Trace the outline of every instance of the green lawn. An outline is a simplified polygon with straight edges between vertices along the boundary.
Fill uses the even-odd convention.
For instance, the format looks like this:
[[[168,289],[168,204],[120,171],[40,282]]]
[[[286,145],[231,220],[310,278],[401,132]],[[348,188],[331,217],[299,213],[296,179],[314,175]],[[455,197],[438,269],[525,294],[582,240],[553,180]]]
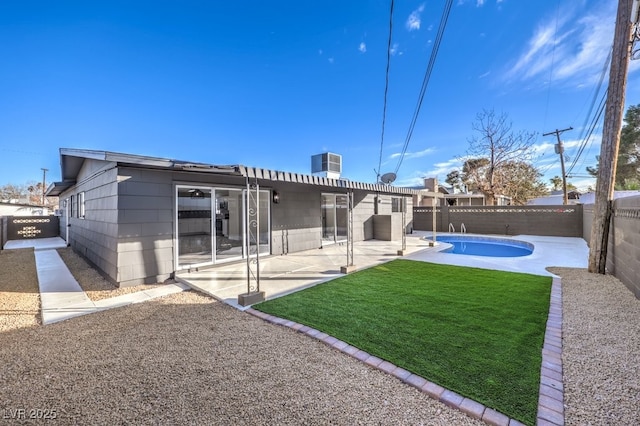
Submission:
[[[395,260],[287,296],[254,305],[255,309],[313,327],[374,355],[389,361],[442,386],[482,403],[527,424],[535,424],[540,377],[541,353],[550,298],[551,278],[532,275],[435,264],[405,260]]]

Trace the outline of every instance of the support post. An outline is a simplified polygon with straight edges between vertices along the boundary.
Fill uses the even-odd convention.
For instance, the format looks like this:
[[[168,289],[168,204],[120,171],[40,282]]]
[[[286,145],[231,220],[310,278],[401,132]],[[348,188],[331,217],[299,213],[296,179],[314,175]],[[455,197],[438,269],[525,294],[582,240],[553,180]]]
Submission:
[[[614,186],[625,99],[627,75],[632,43],[632,30],[633,26],[631,14],[632,0],[619,0],[615,28],[613,49],[609,75],[609,81],[606,104],[598,174],[596,186],[596,194],[590,244],[588,272],[605,274],[608,246],[609,230],[612,213]]]
[[[354,258],[353,235],[353,190],[350,190],[347,194],[348,215],[347,228],[347,265],[341,267],[341,273],[346,274],[353,272],[356,268],[354,264]]]
[[[402,200],[402,204],[401,209],[402,207],[401,222],[401,243],[402,247],[401,250],[398,250],[397,253],[398,256],[404,256],[406,252],[406,216],[407,202],[407,198],[403,196]]]
[[[434,196],[432,200],[432,242],[428,245],[433,246],[437,245],[436,244],[436,232],[437,218],[436,214],[437,204],[437,198],[434,194]]]
[[[42,190],[42,205],[44,208],[45,204],[46,180],[46,172],[49,170],[45,168],[41,168],[42,172],[43,171]]]
[[[565,129],[560,130],[556,129],[555,131],[544,133],[543,136],[547,136],[553,134],[555,134],[557,138],[557,144],[555,150],[556,153],[560,155],[561,169],[562,176],[563,198],[563,205],[568,205],[568,198],[566,176],[564,158],[564,149],[562,141],[560,138],[560,133],[574,129],[570,127]]]
[[[265,300],[265,292],[260,290],[260,215],[259,192],[259,186],[257,178],[255,178],[255,183],[251,184],[248,176],[246,182],[245,213],[245,248],[247,272],[247,292],[242,294],[238,295],[238,304],[245,306],[251,305]],[[253,189],[255,189],[255,194],[251,194]],[[253,249],[256,252],[252,253]]]

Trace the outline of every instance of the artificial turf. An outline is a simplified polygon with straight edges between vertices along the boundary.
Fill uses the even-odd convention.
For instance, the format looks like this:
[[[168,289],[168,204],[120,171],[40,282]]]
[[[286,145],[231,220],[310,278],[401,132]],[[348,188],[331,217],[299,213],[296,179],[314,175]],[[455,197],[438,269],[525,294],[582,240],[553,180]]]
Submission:
[[[541,354],[550,299],[551,277],[420,262],[399,259],[365,270],[286,296],[254,305],[255,309],[313,327],[462,395],[468,397],[524,423],[535,424],[540,378]]]

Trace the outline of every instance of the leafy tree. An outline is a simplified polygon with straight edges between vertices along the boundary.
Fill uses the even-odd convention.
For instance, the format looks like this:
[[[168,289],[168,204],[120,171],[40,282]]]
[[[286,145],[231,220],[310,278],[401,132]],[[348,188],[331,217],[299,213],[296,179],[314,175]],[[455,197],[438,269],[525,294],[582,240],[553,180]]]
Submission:
[[[620,190],[631,190],[640,188],[640,104],[636,105],[630,106],[625,113],[624,124],[621,130],[619,150],[617,160],[615,183],[615,189]],[[585,168],[589,174],[594,177],[598,176],[599,165]],[[599,164],[599,156],[596,157]]]
[[[509,174],[514,172],[514,164],[521,165],[528,164],[532,154],[532,146],[535,141],[535,134],[524,131],[514,131],[512,124],[504,113],[498,115],[492,110],[484,110],[475,117],[477,118],[472,128],[478,133],[469,140],[468,157],[463,166],[462,179],[469,186],[485,194],[488,206],[495,204],[495,195],[506,195],[505,188],[512,178]],[[517,176],[512,177],[517,181]]]
[[[512,204],[519,205],[524,205],[530,199],[544,195],[548,193],[547,187],[541,179],[542,175],[535,167],[530,164],[525,162],[513,161],[505,164],[499,171],[497,177],[501,183],[503,194],[512,198]]]
[[[29,204],[41,204],[43,197],[43,192],[47,189],[43,187],[42,182],[29,182],[27,189],[29,193]]]
[[[552,185],[552,190],[556,191],[562,188],[562,178],[558,176],[555,176],[551,178],[550,181]]]
[[[452,170],[451,172],[447,174],[447,176],[445,180],[446,183],[452,186],[452,187],[461,191],[464,185],[459,171],[457,170]]]

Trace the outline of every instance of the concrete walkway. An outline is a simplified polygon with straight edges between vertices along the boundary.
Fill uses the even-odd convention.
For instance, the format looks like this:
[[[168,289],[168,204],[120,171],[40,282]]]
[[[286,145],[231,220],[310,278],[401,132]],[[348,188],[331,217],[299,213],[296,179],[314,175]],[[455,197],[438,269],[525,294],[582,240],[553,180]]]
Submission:
[[[60,238],[46,238],[17,241],[8,241],[5,245],[5,249],[33,248],[34,252],[40,293],[42,318],[43,324],[50,324],[74,317],[141,302],[183,291],[190,287],[180,283],[169,284],[151,289],[97,301],[90,300],[73,276],[54,248],[64,248],[67,244]]]

